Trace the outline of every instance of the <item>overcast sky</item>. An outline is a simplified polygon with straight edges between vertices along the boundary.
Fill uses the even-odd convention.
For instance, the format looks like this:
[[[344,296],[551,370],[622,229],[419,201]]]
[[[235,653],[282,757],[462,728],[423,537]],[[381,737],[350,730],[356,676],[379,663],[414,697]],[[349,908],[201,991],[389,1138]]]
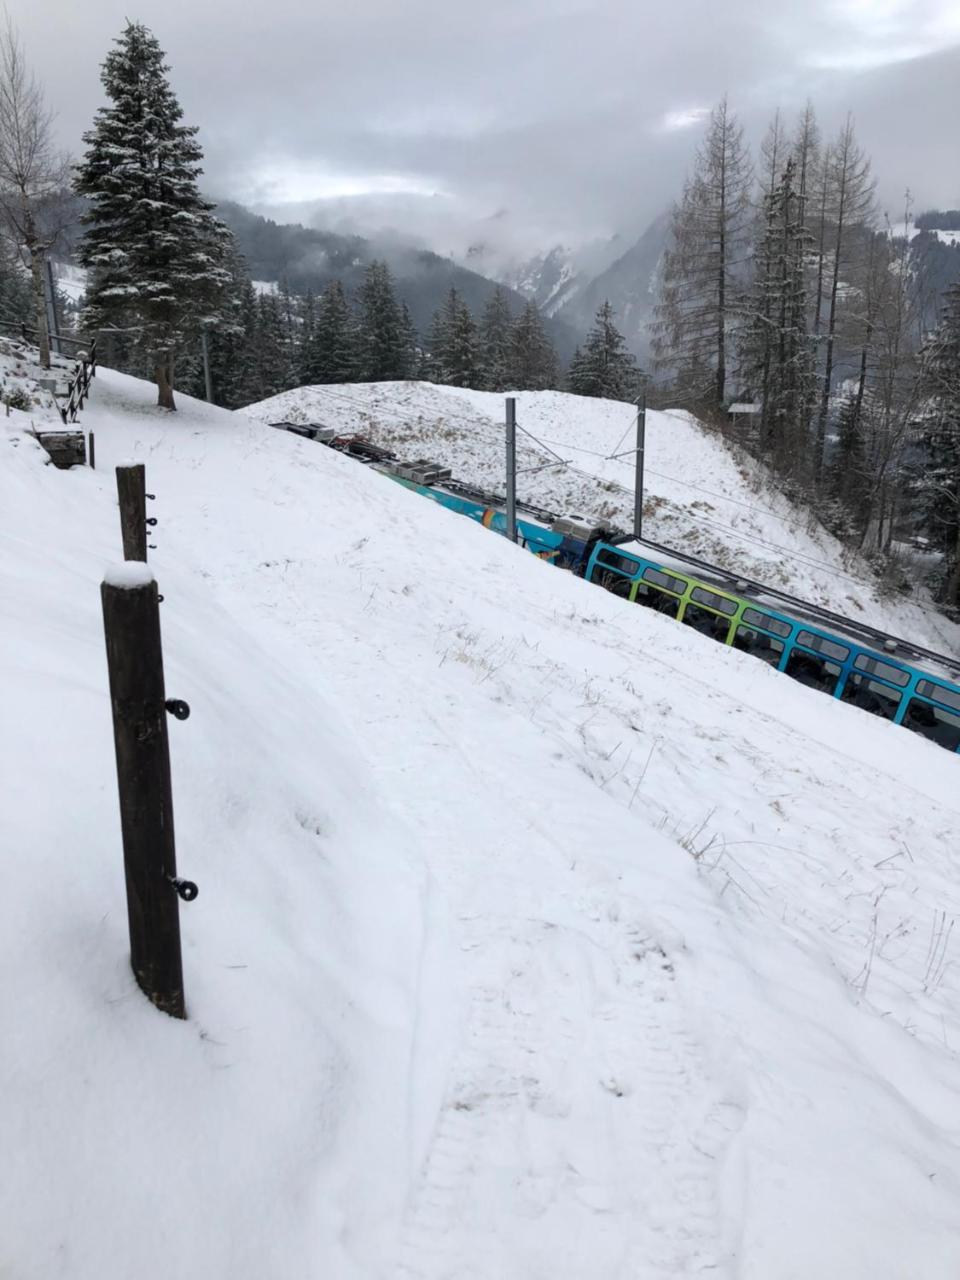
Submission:
[[[128,16],[150,25],[165,50],[187,121],[200,125],[209,193],[272,209],[321,201],[341,215],[345,210],[417,230],[433,241],[488,232],[532,244],[638,231],[676,196],[709,106],[725,92],[754,138],[777,104],[791,115],[810,95],[829,132],[852,109],[891,214],[905,186],[914,192],[919,207],[960,203],[960,0],[661,0],[655,6],[640,0],[276,0],[250,7],[233,0],[6,0],[32,63],[45,84],[65,146],[76,152],[102,96],[98,65]]]

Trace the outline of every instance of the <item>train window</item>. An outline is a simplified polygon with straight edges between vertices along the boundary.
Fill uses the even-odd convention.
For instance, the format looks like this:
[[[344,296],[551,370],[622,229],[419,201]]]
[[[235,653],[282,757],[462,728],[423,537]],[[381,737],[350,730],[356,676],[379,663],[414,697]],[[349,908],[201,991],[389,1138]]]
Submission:
[[[629,596],[633,585],[631,579],[617,572],[596,567],[592,580],[614,594],[625,598]]]
[[[805,685],[831,694],[835,693],[837,682],[841,669],[838,665],[825,659],[795,648],[790,652],[785,669],[786,673]]]
[[[956,751],[960,741],[960,715],[951,712],[915,697],[908,703],[902,723],[912,730],[952,751]],[[920,684],[929,684],[923,680]]]
[[[848,676],[841,696],[842,700],[857,706],[871,713],[891,720],[895,717],[903,695],[898,691],[881,682],[852,671]],[[886,666],[880,662],[879,666]]]
[[[636,602],[674,618],[678,616],[680,604],[679,599],[662,591],[655,587],[649,587],[641,581],[637,586]]]
[[[843,663],[849,657],[850,651],[847,647],[839,644],[821,635],[807,631],[799,631],[796,638],[798,643]]]
[[[691,599],[710,608],[732,617],[736,612],[738,607],[737,602],[701,587],[695,587],[691,593]]]
[[[917,692],[923,696],[937,701],[960,712],[960,692],[934,683],[927,680],[919,680],[917,686]]]
[[[858,670],[870,673],[901,687],[905,687],[910,682],[910,673],[904,670],[866,654],[859,654],[856,659],[854,665]]]
[[[665,590],[682,595],[687,585],[684,580],[664,572],[651,568],[646,568],[642,575],[644,580],[655,584]]]
[[[610,549],[604,548],[598,552],[598,559],[599,563],[613,568],[620,572],[632,576],[636,574],[640,567],[638,562],[628,557],[620,555]]]
[[[784,649],[782,641],[747,627],[739,626],[736,631],[733,641],[734,647],[757,657],[775,667],[779,665]]]
[[[710,610],[702,608],[692,603],[687,603],[682,621],[700,632],[724,643],[727,639],[730,625],[728,618],[720,616]]]
[[[785,638],[790,635],[792,628],[789,624],[773,616],[751,608],[746,608],[743,614],[743,620],[751,626],[761,628],[775,635]]]

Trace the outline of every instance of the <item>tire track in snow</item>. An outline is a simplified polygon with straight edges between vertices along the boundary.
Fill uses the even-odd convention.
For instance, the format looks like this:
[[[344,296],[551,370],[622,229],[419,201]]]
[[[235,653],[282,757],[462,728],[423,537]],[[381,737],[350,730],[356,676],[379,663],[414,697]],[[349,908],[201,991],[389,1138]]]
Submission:
[[[729,1275],[729,1253],[721,1223],[720,1195],[725,1151],[741,1117],[735,1107],[718,1103],[676,993],[673,963],[643,930],[603,918],[575,928],[527,918],[479,915],[465,924],[464,943],[479,970],[463,1045],[455,1056],[427,1155],[405,1216],[396,1280],[484,1280],[597,1276],[657,1280],[686,1275]]]

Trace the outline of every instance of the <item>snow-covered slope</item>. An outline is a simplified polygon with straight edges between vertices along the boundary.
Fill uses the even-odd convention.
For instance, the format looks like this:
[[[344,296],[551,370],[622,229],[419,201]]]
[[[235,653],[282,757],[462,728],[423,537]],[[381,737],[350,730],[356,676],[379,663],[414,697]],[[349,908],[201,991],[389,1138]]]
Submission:
[[[82,1280],[285,1280],[295,1277],[660,1280],[705,1273],[734,1280],[952,1278],[960,1268],[957,1046],[960,991],[950,934],[957,909],[958,760],[927,742],[794,684],[750,659],[563,574],[332,451],[183,398],[177,416],[156,411],[150,386],[101,370],[83,425],[96,430],[98,471],[55,472],[26,433],[27,416],[0,417],[0,589],[4,598],[2,759],[5,890],[0,907],[0,1139],[10,1175],[0,1183],[0,1275]],[[120,549],[112,464],[143,459],[158,519],[152,563],[161,587],[168,690],[192,704],[191,720],[171,727],[179,864],[202,892],[182,913],[189,1022],[173,1023],[144,1002],[130,977],[98,581]]]
[[[874,575],[862,559],[847,552],[821,525],[784,498],[767,470],[684,411],[647,412],[644,531],[649,538],[694,554],[842,613],[947,652],[960,652],[960,629],[935,610],[926,592],[883,598]],[[243,410],[262,421],[318,422],[345,431],[359,431],[408,458],[426,456],[451,467],[457,477],[504,492],[504,398],[500,395],[422,383],[380,383],[298,388]],[[549,509],[609,521],[626,530],[632,528],[636,410],[629,405],[553,392],[517,392],[519,495]]]

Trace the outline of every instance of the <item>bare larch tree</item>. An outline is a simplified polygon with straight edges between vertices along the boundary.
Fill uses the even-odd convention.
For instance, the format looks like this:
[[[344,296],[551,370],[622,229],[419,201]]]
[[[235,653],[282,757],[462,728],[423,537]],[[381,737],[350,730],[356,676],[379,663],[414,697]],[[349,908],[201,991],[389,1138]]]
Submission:
[[[697,154],[695,172],[686,185],[680,203],[673,209],[670,245],[665,255],[654,329],[654,350],[659,367],[673,370],[678,383],[702,399],[705,405],[718,410],[725,401],[741,273],[750,224],[751,164],[736,117],[724,98],[712,111],[706,137]]]
[[[44,293],[44,263],[62,228],[57,209],[68,178],[68,161],[55,150],[53,134],[53,115],[46,105],[43,88],[28,69],[18,33],[8,17],[0,28],[0,229],[22,256],[31,274],[40,362],[45,367],[50,368],[50,347]]]

